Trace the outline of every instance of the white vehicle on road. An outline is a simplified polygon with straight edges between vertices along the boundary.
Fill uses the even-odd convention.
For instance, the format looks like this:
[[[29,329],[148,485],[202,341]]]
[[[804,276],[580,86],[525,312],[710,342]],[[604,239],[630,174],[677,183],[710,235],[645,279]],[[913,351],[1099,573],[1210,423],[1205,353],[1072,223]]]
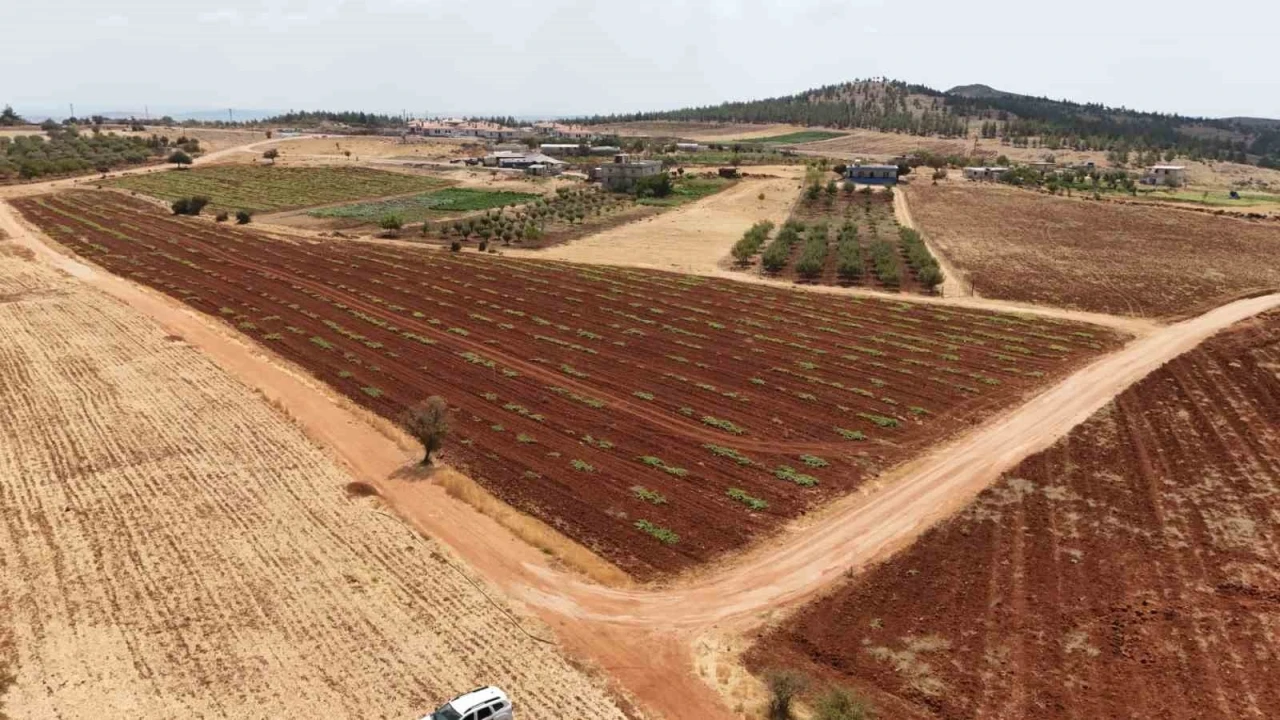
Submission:
[[[513,706],[506,694],[496,686],[487,686],[469,691],[447,702],[430,715],[421,718],[421,720],[513,720]]]

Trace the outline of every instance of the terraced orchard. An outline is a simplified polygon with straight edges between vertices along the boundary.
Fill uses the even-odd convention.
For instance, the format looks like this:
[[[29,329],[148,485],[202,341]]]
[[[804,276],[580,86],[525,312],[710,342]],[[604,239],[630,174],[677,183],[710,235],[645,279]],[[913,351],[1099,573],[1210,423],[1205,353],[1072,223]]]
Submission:
[[[443,187],[447,182],[435,178],[357,167],[280,167],[269,165],[213,165],[186,170],[127,176],[107,181],[107,185],[135,191],[169,201],[188,196],[202,195],[211,198],[211,207],[231,211],[242,209],[258,212],[269,212],[353,200],[433,190]]]
[[[1120,341],[1105,330],[1056,321],[876,300],[822,296],[675,274],[452,253],[366,243],[279,241],[245,230],[164,215],[144,204],[113,193],[79,192],[19,200],[21,212],[67,247],[114,272],[148,284],[232,325],[372,410],[397,419],[406,406],[434,393],[446,396],[456,415],[445,456],[504,500],[544,520],[641,578],[656,577],[712,559],[853,488],[946,435],[973,424]]]

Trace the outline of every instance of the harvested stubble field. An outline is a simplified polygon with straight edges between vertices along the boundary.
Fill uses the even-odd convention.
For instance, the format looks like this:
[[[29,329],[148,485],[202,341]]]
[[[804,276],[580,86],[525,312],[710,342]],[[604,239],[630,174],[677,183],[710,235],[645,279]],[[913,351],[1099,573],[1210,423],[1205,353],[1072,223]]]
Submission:
[[[1265,718],[1280,716],[1280,548],[1276,541],[1280,508],[1280,313],[1272,312],[1238,325],[1150,375],[1050,449],[1023,462],[956,517],[929,531],[915,545],[787,621],[751,651],[755,668],[795,663],[831,680],[856,683],[897,718]]]
[[[0,536],[0,689],[7,669],[17,677],[3,698],[3,711],[13,718],[342,717],[416,717],[458,691],[492,681],[507,689],[530,717],[624,717],[604,692],[549,646],[530,640],[445,560],[445,550],[343,492],[350,478],[259,396],[226,375],[203,354],[122,304],[40,264],[24,249],[0,241]]]
[[[439,189],[447,183],[437,178],[357,167],[285,167],[263,164],[259,165],[211,165],[193,169],[128,176],[107,181],[105,185],[134,191],[166,200],[197,195],[209,196],[212,208],[233,211],[241,209],[266,212]]]
[[[933,243],[966,275],[975,292],[981,296],[1075,308],[1083,310],[1146,317],[1183,316],[1247,293],[1280,286],[1280,224],[1239,220],[1165,208],[1061,198],[1014,188],[967,184],[911,185],[907,190],[913,218]]]
[[[654,272],[429,251],[383,244],[281,242],[244,230],[166,216],[116,193],[78,192],[21,201],[20,210],[66,246],[117,273],[150,285],[232,324],[367,407],[392,419],[424,396],[443,393],[457,411],[447,458],[509,503],[544,520],[641,578],[654,578],[695,565],[746,543],[959,429],[970,426],[1118,342],[1106,331],[1052,320],[783,291],[763,286]]]

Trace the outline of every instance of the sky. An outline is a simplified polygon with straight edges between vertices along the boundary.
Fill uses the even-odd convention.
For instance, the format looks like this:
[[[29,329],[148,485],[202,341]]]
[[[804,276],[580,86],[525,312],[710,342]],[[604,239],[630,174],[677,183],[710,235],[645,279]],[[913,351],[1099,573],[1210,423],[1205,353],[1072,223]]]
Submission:
[[[856,0],[469,0],[47,0],[23,2],[0,2],[0,102],[31,114],[65,114],[71,102],[80,115],[107,111],[170,112],[229,108],[361,110],[426,115],[449,114],[559,116],[675,108],[782,95],[830,83],[881,76],[943,89],[978,82],[1008,91],[1187,115],[1280,117],[1280,4],[1273,0],[1239,0],[1221,8],[1184,0],[1075,0],[1065,3]]]

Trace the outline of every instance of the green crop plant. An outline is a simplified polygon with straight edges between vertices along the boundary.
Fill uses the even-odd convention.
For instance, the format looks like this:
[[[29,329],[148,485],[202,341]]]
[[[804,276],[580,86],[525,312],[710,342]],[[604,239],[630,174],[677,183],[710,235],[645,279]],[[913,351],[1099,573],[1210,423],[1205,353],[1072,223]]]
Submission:
[[[803,454],[798,457],[806,466],[813,468],[824,468],[829,466],[831,464],[826,460],[817,456],[807,454]]]
[[[866,420],[882,428],[894,428],[900,426],[900,421],[894,418],[871,413],[858,413],[858,417]]]
[[[516,438],[517,442],[524,444],[536,444],[536,439],[529,435],[523,433],[519,433]]]
[[[736,425],[730,421],[713,417],[708,415],[701,418],[701,422],[725,431],[735,435],[742,435],[746,434],[746,430]]]
[[[846,428],[835,427],[834,430],[839,435],[847,440],[856,441],[862,441],[866,439],[866,435],[860,431],[845,429]]]
[[[640,519],[635,522],[635,527],[665,544],[671,545],[679,543],[679,535],[669,529],[655,525],[644,519]]]
[[[660,493],[638,485],[631,488],[633,495],[639,499],[654,505],[660,505],[668,503],[666,497]]]
[[[703,445],[703,447],[718,457],[725,457],[733,460],[740,465],[747,466],[755,464],[751,459],[735,449],[708,443]]]
[[[381,389],[371,386],[365,386],[360,389],[368,395],[373,398],[377,398],[381,397],[384,393]]]
[[[818,479],[810,475],[804,474],[787,465],[783,465],[774,470],[774,474],[777,478],[792,482],[803,487],[811,487],[815,486],[819,483]]]
[[[650,467],[656,468],[676,477],[684,477],[688,475],[688,471],[684,468],[674,467],[666,464],[662,459],[655,456],[641,456],[636,459]]]
[[[636,397],[648,401],[654,400],[655,396],[651,393],[643,391],[634,391],[633,394]]]
[[[571,467],[580,472],[591,473],[595,472],[595,467],[584,461],[579,459],[575,459],[570,462]]]
[[[768,508],[768,503],[764,500],[750,495],[744,490],[737,488],[729,488],[726,493],[728,497],[745,505],[754,512]]]

